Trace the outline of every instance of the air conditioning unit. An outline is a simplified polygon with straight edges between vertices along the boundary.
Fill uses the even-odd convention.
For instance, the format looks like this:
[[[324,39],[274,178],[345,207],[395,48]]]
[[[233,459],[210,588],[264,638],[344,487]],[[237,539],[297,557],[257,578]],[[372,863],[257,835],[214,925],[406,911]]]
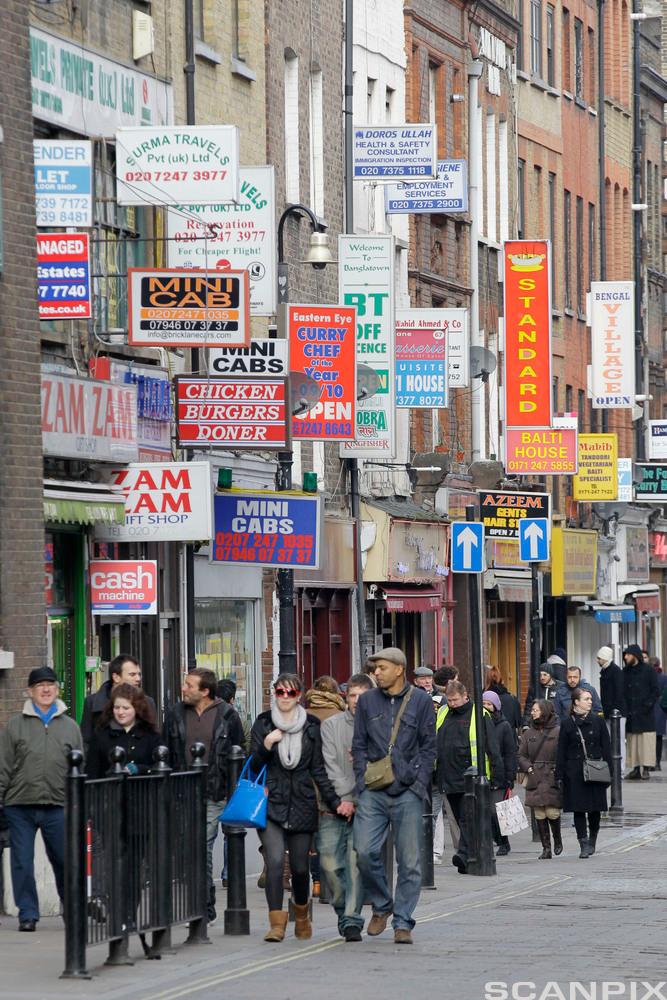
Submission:
[[[14,653],[0,649],[0,670],[13,669],[14,665]]]
[[[153,18],[149,15],[134,9],[132,18],[133,34],[133,59],[136,61],[154,52],[154,31]]]

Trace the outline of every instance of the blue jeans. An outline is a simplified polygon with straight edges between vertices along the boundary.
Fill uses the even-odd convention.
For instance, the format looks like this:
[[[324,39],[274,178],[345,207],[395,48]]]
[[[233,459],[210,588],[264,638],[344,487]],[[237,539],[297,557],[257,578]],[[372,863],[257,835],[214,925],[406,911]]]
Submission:
[[[10,835],[10,860],[13,894],[19,913],[19,921],[39,921],[40,917],[38,898],[34,872],[34,847],[37,830],[41,831],[48,859],[54,872],[58,894],[62,903],[64,896],[64,808],[59,806],[26,806],[17,805],[4,807]]]
[[[417,904],[421,888],[421,845],[423,800],[409,790],[393,797],[384,792],[365,789],[359,798],[353,826],[354,844],[364,885],[375,913],[393,913],[392,927],[412,930],[415,924],[412,914]],[[398,871],[394,899],[389,886],[381,853],[391,826]]]
[[[337,915],[339,933],[343,933],[346,927],[354,926],[362,928],[364,923],[361,913],[363,904],[363,886],[358,865],[358,859],[353,844],[353,823],[333,815],[321,815],[319,829],[316,840],[321,870],[325,875],[327,885],[331,893],[331,902]]]
[[[219,817],[226,803],[226,800],[216,802],[207,799],[206,804],[206,830],[207,852],[206,859],[208,891],[208,902],[209,910],[214,907],[216,895],[215,890],[215,885],[213,879],[213,850],[220,826],[219,821]],[[209,912],[209,920],[212,916]]]

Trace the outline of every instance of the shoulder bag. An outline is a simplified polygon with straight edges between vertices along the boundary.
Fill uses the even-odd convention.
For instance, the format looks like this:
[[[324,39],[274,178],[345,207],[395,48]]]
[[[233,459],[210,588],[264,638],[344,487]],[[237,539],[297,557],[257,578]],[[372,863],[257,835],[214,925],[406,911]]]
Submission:
[[[611,785],[611,775],[609,767],[607,763],[604,759],[595,759],[587,756],[586,745],[579,727],[574,723],[578,734],[582,744],[583,754],[583,781],[587,784],[598,784]]]
[[[261,829],[265,829],[267,818],[268,790],[266,786],[266,765],[262,768],[258,775],[254,776],[250,770],[251,757],[249,757],[242,770],[234,790],[218,819],[222,824]]]
[[[391,731],[387,755],[376,761],[368,762],[364,777],[365,787],[371,790],[381,790],[392,784],[394,780],[394,775],[391,761],[391,757],[402,719],[414,689],[411,687],[404,697]]]

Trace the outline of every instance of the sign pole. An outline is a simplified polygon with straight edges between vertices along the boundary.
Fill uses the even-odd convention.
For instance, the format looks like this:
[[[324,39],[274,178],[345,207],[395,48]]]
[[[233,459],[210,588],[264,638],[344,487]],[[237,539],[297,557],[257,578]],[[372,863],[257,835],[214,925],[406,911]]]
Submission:
[[[539,671],[541,659],[541,625],[539,611],[539,595],[538,566],[537,562],[531,562],[531,608],[530,631],[530,647],[531,679],[533,687],[533,691],[537,694],[539,683]]]

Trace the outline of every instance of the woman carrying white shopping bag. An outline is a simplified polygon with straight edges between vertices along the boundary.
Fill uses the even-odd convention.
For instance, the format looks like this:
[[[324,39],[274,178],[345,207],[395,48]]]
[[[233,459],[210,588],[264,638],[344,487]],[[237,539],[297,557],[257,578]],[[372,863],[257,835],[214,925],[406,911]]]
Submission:
[[[543,850],[539,859],[551,859],[552,855],[550,833],[553,834],[553,854],[560,855],[563,849],[561,834],[561,819],[562,795],[555,778],[559,733],[559,726],[552,701],[540,699],[533,704],[531,711],[531,724],[521,737],[518,754],[519,771],[526,774],[525,787],[526,791],[525,804],[534,809]]]

